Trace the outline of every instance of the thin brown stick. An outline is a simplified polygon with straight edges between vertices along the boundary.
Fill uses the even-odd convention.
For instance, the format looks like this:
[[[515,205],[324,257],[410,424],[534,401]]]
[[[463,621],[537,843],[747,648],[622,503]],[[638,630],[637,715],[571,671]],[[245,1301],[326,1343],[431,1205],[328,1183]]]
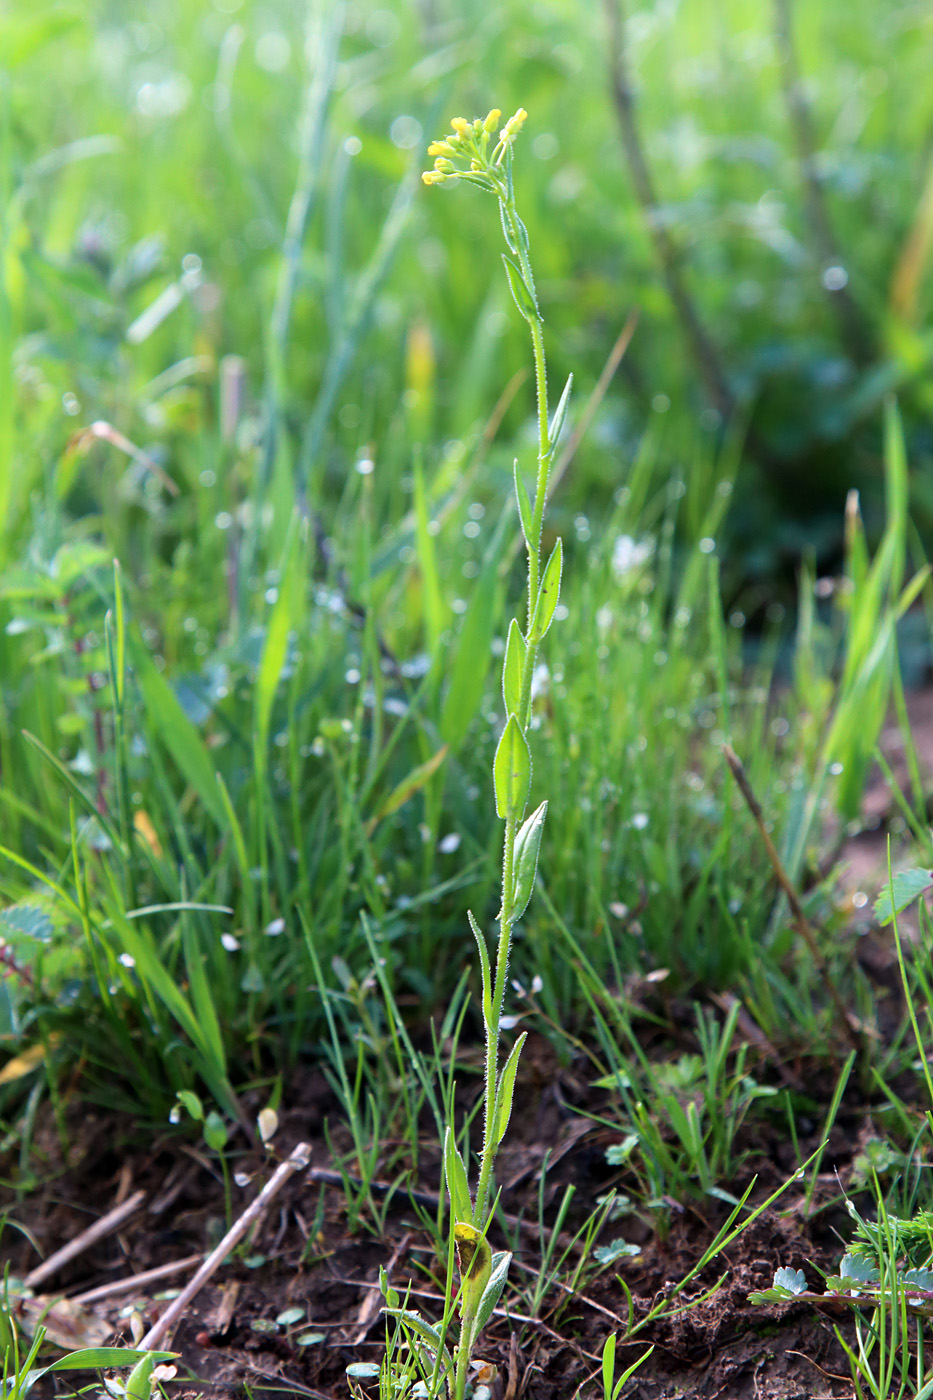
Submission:
[[[550,477],[549,494],[553,492],[566,472],[601,403],[634,335],[640,312],[636,307],[628,317],[612,348],[597,382],[565,447],[561,452]]]
[[[186,1272],[200,1264],[204,1258],[204,1254],[194,1254],[99,1286],[80,1294],[71,1296],[69,1301],[78,1304],[85,1305],[146,1287],[150,1284],[182,1272]]]
[[[286,1160],[282,1162],[256,1198],[234,1224],[217,1246],[203,1262],[195,1275],[138,1344],[138,1350],[153,1350],[183,1313],[195,1296],[216,1271],[232,1250],[247,1233],[293,1174],[307,1167],[312,1156],[309,1144],[299,1143]]]
[[[788,119],[795,145],[803,190],[805,215],[810,228],[816,258],[824,270],[828,267],[844,263],[832,228],[818,167],[815,132],[810,108],[801,76],[793,31],[791,0],[773,0],[775,40],[781,58],[780,69]],[[838,319],[844,345],[856,363],[864,365],[873,359],[870,330],[848,284],[838,288],[825,288]]]
[[[57,1272],[61,1267],[113,1232],[140,1207],[145,1198],[145,1191],[139,1190],[101,1217],[35,1268],[25,1277],[24,1282],[28,1288],[33,1289]]]
[[[716,349],[702,322],[681,271],[681,251],[664,222],[639,125],[626,43],[626,16],[623,0],[604,0],[607,23],[611,89],[623,147],[633,186],[671,303],[691,352],[695,367],[714,405],[724,419],[730,418],[736,405]]]
[[[779,885],[788,902],[795,927],[807,945],[826,991],[832,1001],[851,1042],[858,1043],[850,1021],[849,1014],[832,979],[810,923],[807,919],[796,890],[788,875],[765,822],[763,811],[752,788],[743,765],[730,745],[723,744],[723,756],[755,821]]]

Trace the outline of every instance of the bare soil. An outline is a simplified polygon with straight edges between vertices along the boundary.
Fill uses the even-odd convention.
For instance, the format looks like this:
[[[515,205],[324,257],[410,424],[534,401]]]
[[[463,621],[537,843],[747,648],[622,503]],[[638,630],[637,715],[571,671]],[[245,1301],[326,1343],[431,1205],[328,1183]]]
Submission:
[[[622,1137],[581,1117],[583,1079],[557,1065],[547,1041],[533,1037],[526,1049],[522,1100],[513,1118],[516,1131],[500,1158],[504,1210],[528,1222],[514,1228],[512,1278],[521,1288],[484,1334],[483,1355],[499,1367],[498,1400],[564,1400],[600,1395],[600,1355],[607,1333],[627,1334],[628,1309],[619,1274],[631,1292],[636,1322],[666,1296],[677,1315],[649,1324],[618,1356],[627,1364],[653,1343],[656,1349],[625,1393],[646,1400],[783,1400],[852,1396],[847,1364],[832,1327],[850,1328],[850,1320],[798,1306],[780,1310],[749,1305],[748,1292],[769,1286],[777,1266],[828,1268],[838,1261],[848,1223],[839,1191],[850,1167],[858,1110],[844,1108],[829,1147],[810,1216],[797,1181],[675,1300],[672,1291],[699,1259],[729,1209],[715,1199],[672,1205],[666,1236],[635,1215],[606,1228],[602,1243],[622,1235],[642,1250],[599,1273],[589,1266],[572,1291],[561,1285],[573,1271],[566,1264],[535,1306],[534,1289],[542,1268],[537,1214],[545,1150],[552,1154],[542,1191],[548,1223],[569,1184],[576,1188],[570,1221],[581,1221],[620,1175],[606,1164],[605,1148]],[[378,1360],[383,1343],[377,1271],[391,1259],[393,1283],[402,1290],[411,1279],[424,1312],[436,1312],[444,1277],[413,1201],[401,1190],[386,1202],[385,1229],[378,1232],[366,1210],[354,1230],[346,1188],[319,1180],[333,1166],[322,1137],[326,1116],[338,1151],[344,1144],[336,1102],[322,1077],[315,1072],[293,1086],[275,1143],[282,1156],[299,1140],[312,1143],[312,1166],[289,1182],[242,1252],[225,1263],[176,1328],[170,1346],[182,1355],[170,1395],[232,1397],[274,1389],[320,1397],[346,1397],[345,1367],[353,1361]],[[133,1191],[146,1192],[141,1209],[114,1234],[67,1264],[44,1287],[72,1298],[151,1267],[207,1252],[224,1230],[223,1186],[216,1163],[176,1137],[154,1141],[145,1152],[134,1146],[131,1125],[91,1115],[76,1124],[67,1166],[51,1123],[36,1148],[48,1174],[46,1188],[10,1208],[11,1216],[29,1228],[31,1241],[9,1230],[4,1238],[13,1272],[22,1275],[49,1253]],[[131,1308],[148,1328],[166,1304],[159,1294],[182,1285],[188,1275],[82,1306],[65,1321],[76,1329],[74,1343],[132,1340]],[[763,1141],[762,1124],[738,1189],[758,1169],[754,1199],[762,1200],[791,1176],[796,1163],[781,1131]],[[271,1174],[272,1161],[246,1146],[231,1153],[234,1218],[242,1212]],[[429,1196],[438,1186],[438,1164],[427,1147],[421,1155],[419,1188]],[[275,1319],[300,1307],[300,1320],[276,1328]],[[297,1344],[310,1331],[321,1338],[313,1345]]]

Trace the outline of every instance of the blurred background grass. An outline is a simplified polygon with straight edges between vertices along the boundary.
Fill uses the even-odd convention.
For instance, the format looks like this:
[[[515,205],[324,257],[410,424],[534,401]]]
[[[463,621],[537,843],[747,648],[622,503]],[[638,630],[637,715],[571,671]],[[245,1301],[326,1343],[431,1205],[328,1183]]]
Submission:
[[[746,435],[728,531],[730,582],[761,606],[778,579],[786,587],[807,548],[828,565],[839,558],[844,492],[856,484],[874,529],[881,495],[879,402],[896,387],[906,418],[917,505],[927,517],[929,314],[930,122],[924,82],[931,21],[925,5],[689,3],[630,7],[568,3],[493,5],[424,4],[31,6],[4,19],[11,193],[9,291],[21,351],[20,382],[40,374],[55,394],[42,394],[48,449],[58,451],[70,425],[61,421],[61,393],[77,395],[80,419],[112,418],[153,397],[163,414],[163,451],[183,450],[173,436],[209,394],[220,354],[244,354],[254,395],[263,383],[287,217],[300,167],[309,193],[309,228],[298,259],[280,407],[293,451],[345,332],[397,188],[452,112],[524,105],[532,113],[520,179],[545,296],[555,382],[573,365],[585,396],[631,310],[639,308],[641,325],[557,509],[604,510],[644,432],[656,434],[665,461],[680,463],[698,438],[716,442],[728,412]],[[339,399],[305,448],[305,468],[339,491],[346,462],[379,431],[380,461],[397,468],[420,439],[436,461],[450,441],[469,436],[523,356],[523,328],[512,321],[494,261],[477,252],[488,212],[471,190],[456,200],[406,199],[405,231],[389,254]],[[181,272],[184,258],[200,260],[201,287],[141,343],[126,345],[125,328]],[[655,204],[645,209],[622,136],[637,143]],[[170,386],[151,382],[193,354],[212,361]],[[505,415],[513,438],[526,418],[524,396]],[[613,77],[632,98],[624,133]]]

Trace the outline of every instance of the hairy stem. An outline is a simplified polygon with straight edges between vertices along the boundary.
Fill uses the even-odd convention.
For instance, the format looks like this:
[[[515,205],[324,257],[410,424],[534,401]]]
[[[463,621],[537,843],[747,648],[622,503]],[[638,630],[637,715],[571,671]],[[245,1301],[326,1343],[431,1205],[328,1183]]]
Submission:
[[[512,891],[514,880],[515,841],[522,813],[507,818],[504,837],[501,913],[492,1002],[492,1019],[486,1030],[485,1098],[485,1128],[475,1209],[475,1222],[481,1229],[487,1220],[493,1166],[497,1148],[494,1138],[498,1084],[498,1059],[500,1032],[513,924]],[[527,544],[528,574],[528,600],[527,629],[529,633],[540,586],[540,549],[551,456],[549,434],[546,365],[542,320],[537,317],[529,319],[535,373],[539,443],[537,473],[530,540]],[[506,197],[501,199],[503,220],[527,286],[534,298],[535,289],[525,233],[517,212],[510,184]],[[522,672],[518,717],[523,730],[527,730],[530,717],[531,687],[538,647],[528,639]]]

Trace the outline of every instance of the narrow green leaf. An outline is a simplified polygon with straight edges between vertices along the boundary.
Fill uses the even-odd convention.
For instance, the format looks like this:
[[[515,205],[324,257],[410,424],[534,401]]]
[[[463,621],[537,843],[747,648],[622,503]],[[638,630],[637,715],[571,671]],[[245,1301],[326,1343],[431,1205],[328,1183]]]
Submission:
[[[516,716],[512,713],[508,720],[498,744],[493,765],[493,773],[497,815],[501,818],[520,817],[524,810],[531,781],[531,758],[527,741]]]
[[[136,678],[145,706],[148,720],[154,733],[170,754],[186,782],[195,792],[200,803],[222,830],[226,829],[226,818],[223,801],[218,787],[213,763],[201,735],[186,714],[167,681],[157,669],[147,648],[133,630],[129,633],[131,651]]]
[[[384,1315],[397,1319],[403,1326],[417,1335],[421,1340],[426,1341],[436,1354],[444,1350],[443,1340],[438,1329],[423,1318],[421,1314],[414,1310],[387,1307],[383,1309]]]
[[[97,1370],[109,1367],[124,1367],[136,1364],[147,1355],[157,1361],[170,1360],[177,1358],[177,1353],[162,1351],[146,1353],[133,1349],[110,1347],[100,1347],[79,1350],[62,1357],[41,1370],[40,1374],[73,1370]]]
[[[445,1173],[452,1214],[457,1219],[473,1221],[473,1208],[465,1165],[456,1144],[452,1130],[448,1125],[445,1133],[444,1150]]]
[[[182,944],[192,1003],[201,1033],[204,1052],[210,1056],[216,1076],[226,1079],[227,1075],[225,1042],[214,1003],[210,981],[205,966],[205,957],[192,916],[186,912],[182,914]]]
[[[366,834],[370,835],[385,817],[397,811],[418,791],[423,788],[442,763],[448,751],[448,745],[445,744],[427,760],[413,769],[392,791],[380,804],[373,816],[366,823]]]
[[[78,799],[84,808],[93,814],[115,850],[120,850],[120,841],[118,833],[103,813],[97,811],[93,797],[81,787],[70,770],[57,755],[53,753],[35,736],[27,730],[23,730],[22,735],[26,742],[36,749],[49,764],[54,767],[65,785]]]
[[[228,829],[231,834],[242,888],[249,889],[251,883],[250,876],[250,863],[247,851],[244,833],[228,790],[221,775],[217,773],[217,784],[224,810]]]
[[[492,1256],[492,1270],[485,1288],[477,1311],[473,1334],[474,1339],[489,1320],[501,1297],[508,1275],[512,1254],[507,1252],[501,1252]]]
[[[497,1088],[491,1140],[494,1146],[498,1146],[505,1134],[511,1114],[514,1087],[520,1055],[528,1032],[523,1032],[516,1041],[502,1071]]]
[[[607,1336],[602,1355],[602,1369],[604,1400],[612,1400],[616,1349],[616,1333],[611,1333]]]
[[[388,1275],[384,1267],[380,1265],[379,1276],[379,1280],[380,1290],[386,1300],[387,1308],[396,1309],[400,1307],[400,1293],[390,1284]]]
[[[562,567],[562,544],[559,537],[546,564],[535,605],[534,613],[529,633],[529,643],[537,645],[546,634],[550,626],[559,597]]]
[[[511,909],[508,916],[513,923],[519,920],[527,907],[534,888],[540,847],[548,805],[547,799],[524,821],[516,837],[513,862],[514,882]]]
[[[519,266],[508,254],[502,253],[502,257],[513,298],[522,316],[530,322],[541,320],[540,314],[537,303],[526,282]]]
[[[503,667],[502,686],[506,715],[518,714],[520,705],[521,683],[527,647],[517,620],[513,618],[510,624]]]
[[[255,688],[255,731],[257,754],[261,762],[265,763],[274,700],[287,658],[289,636],[300,628],[304,597],[303,580],[303,551],[299,548],[297,528],[294,524],[289,532],[279,573],[280,580],[278,594],[270,612]]]
[[[653,1345],[626,1368],[615,1384],[611,1397],[607,1396],[607,1400],[618,1400],[626,1383],[652,1354],[654,1350]]]
[[[115,663],[113,675],[116,708],[122,712],[125,703],[126,649],[126,631],[122,584],[122,571],[118,560],[114,559],[113,563],[114,579],[114,621]]]
[[[503,234],[506,244],[513,253],[518,253],[517,241],[515,236],[506,217],[505,206],[500,202],[499,206],[500,218]]]
[[[482,1006],[484,1022],[487,1029],[491,1028],[492,1018],[491,970],[487,946],[481,931],[471,911],[468,911],[468,917],[479,952],[482,980]]]
[[[152,1353],[145,1353],[126,1378],[125,1393],[126,1400],[151,1400],[152,1392],[151,1376],[156,1363]]]
[[[527,546],[534,548],[532,541],[533,529],[533,510],[526,486],[516,457],[514,461],[513,472],[515,492],[522,530]]]
[[[569,405],[573,381],[572,372],[568,377],[556,409],[550,423],[548,432],[549,452],[552,456],[558,444]]]

